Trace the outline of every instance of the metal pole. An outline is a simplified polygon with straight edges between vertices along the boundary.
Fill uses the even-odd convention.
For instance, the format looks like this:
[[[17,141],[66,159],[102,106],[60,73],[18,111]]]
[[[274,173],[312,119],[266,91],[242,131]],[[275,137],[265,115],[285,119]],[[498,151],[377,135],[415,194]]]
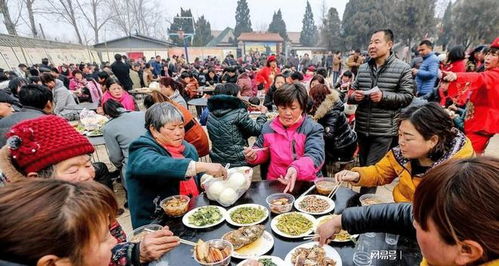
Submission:
[[[189,64],[188,50],[187,45],[186,38],[184,38],[184,47],[186,59],[186,62]],[[188,35],[187,37],[189,37]]]

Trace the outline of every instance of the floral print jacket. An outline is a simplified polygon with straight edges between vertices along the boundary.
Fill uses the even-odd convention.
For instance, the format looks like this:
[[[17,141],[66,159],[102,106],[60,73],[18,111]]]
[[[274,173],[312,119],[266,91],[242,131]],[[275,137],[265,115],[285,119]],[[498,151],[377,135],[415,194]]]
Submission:
[[[140,249],[138,243],[127,242],[126,235],[121,226],[116,220],[110,227],[110,231],[111,235],[117,239],[118,243],[112,250],[112,256],[109,266],[125,266],[140,265]]]

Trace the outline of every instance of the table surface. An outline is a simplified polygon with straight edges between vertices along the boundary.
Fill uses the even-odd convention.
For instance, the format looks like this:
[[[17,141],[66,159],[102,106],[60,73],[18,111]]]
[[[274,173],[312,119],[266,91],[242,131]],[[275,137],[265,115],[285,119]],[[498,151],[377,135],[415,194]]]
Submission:
[[[187,104],[189,105],[198,106],[206,106],[207,104],[207,100],[209,99],[205,98],[197,98],[189,100]]]
[[[84,102],[85,103],[75,104],[77,105],[72,105],[65,107],[65,109],[72,110],[82,110],[86,108],[87,109],[92,110],[96,110],[98,106],[98,103],[94,103]]]
[[[95,137],[90,136],[86,136],[87,138],[93,146],[96,146],[105,145],[105,140],[103,136],[93,136]]]
[[[366,239],[370,248],[377,251],[386,252],[390,251],[399,253],[404,252],[403,256],[397,257],[397,260],[390,260],[383,258],[379,260],[373,259],[372,265],[418,265],[421,258],[417,247],[414,240],[401,238],[397,247],[390,247],[384,241],[385,233],[377,233],[374,238],[368,238],[361,235],[362,239]],[[165,216],[159,223],[167,226],[179,237],[190,241],[218,239],[225,233],[239,228],[224,222],[214,227],[204,229],[194,229],[187,227],[182,223],[181,218],[169,218]],[[282,192],[284,186],[276,181],[262,181],[260,182],[253,182],[250,188],[233,206],[249,203],[259,204],[267,207],[265,200],[268,195],[275,193]],[[304,243],[310,242],[310,240],[284,238],[274,233],[271,229],[270,224],[271,219],[278,215],[269,212],[270,215],[264,223],[266,230],[272,234],[274,238],[274,247],[265,255],[270,255],[279,257],[284,260],[287,253],[297,246]],[[161,261],[168,261],[168,265],[198,265],[192,257],[192,247],[182,244],[168,253]],[[340,243],[333,242],[329,244],[337,250],[342,259],[342,265],[353,265],[352,259],[355,248],[354,242]],[[212,205],[219,205],[215,202],[209,201],[204,193],[192,199],[190,203],[190,209],[201,206]],[[337,205],[350,206],[355,205],[357,201],[350,200],[344,197],[350,198],[355,193],[338,193],[335,197],[335,201]],[[293,193],[296,198],[313,184],[308,182],[298,182]],[[236,265],[242,260],[232,258],[231,265]],[[157,265],[166,265],[159,263],[153,263]]]

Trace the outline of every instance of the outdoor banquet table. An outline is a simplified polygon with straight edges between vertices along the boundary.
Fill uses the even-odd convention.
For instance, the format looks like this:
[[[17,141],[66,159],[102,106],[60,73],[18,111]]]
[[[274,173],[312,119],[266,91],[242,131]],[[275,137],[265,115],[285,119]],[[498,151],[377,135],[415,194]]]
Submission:
[[[84,109],[93,110],[97,110],[98,106],[98,103],[83,102],[75,105],[70,105],[64,108],[67,110],[73,110],[80,111]]]
[[[415,241],[401,237],[397,246],[390,246],[384,242],[385,233],[376,233],[374,237],[370,238],[362,235],[358,242],[364,241],[375,255],[372,261],[371,265],[419,265],[421,257]],[[213,227],[204,229],[193,229],[185,226],[182,222],[182,218],[169,218],[165,216],[158,223],[164,225],[168,225],[171,231],[180,238],[196,242],[199,238],[205,241],[213,239],[220,239],[224,233],[234,230],[238,228],[225,222]],[[282,192],[285,186],[276,181],[261,181],[252,183],[250,188],[232,207],[242,204],[251,203],[259,204],[268,207],[266,203],[266,197],[271,194]],[[273,232],[270,226],[271,219],[278,215],[269,212],[269,216],[264,223],[266,229],[274,238],[274,246],[266,255],[270,255],[279,257],[284,260],[288,252],[297,246],[304,243],[310,242],[310,240],[296,239],[291,239],[280,236]],[[187,245],[182,244],[165,255],[159,262],[152,264],[157,265],[166,265],[165,260],[170,266],[185,265],[198,265],[192,256],[192,247]],[[352,242],[342,243],[331,242],[330,244],[338,252],[342,259],[342,266],[354,265],[352,260],[356,245]],[[341,188],[335,196],[338,209],[342,211],[344,207],[356,205],[358,198],[352,190],[345,188]],[[199,196],[191,199],[189,210],[200,206],[213,205],[220,205],[215,202],[209,201],[204,193]],[[297,197],[309,188],[314,183],[308,182],[302,182],[298,181],[292,194]],[[241,260],[233,258],[230,265],[237,265]]]
[[[198,98],[192,99],[187,102],[188,105],[204,107],[205,106],[207,106],[207,100],[209,99],[201,97],[203,98]]]

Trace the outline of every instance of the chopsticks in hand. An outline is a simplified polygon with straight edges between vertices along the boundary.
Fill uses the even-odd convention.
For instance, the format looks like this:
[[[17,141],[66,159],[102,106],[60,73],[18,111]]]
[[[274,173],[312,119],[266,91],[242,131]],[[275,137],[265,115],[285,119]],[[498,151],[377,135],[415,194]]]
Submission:
[[[337,183],[333,188],[333,190],[329,193],[328,197],[331,198],[334,196],[339,188],[340,187],[342,186],[343,182],[344,181],[341,181]]]

